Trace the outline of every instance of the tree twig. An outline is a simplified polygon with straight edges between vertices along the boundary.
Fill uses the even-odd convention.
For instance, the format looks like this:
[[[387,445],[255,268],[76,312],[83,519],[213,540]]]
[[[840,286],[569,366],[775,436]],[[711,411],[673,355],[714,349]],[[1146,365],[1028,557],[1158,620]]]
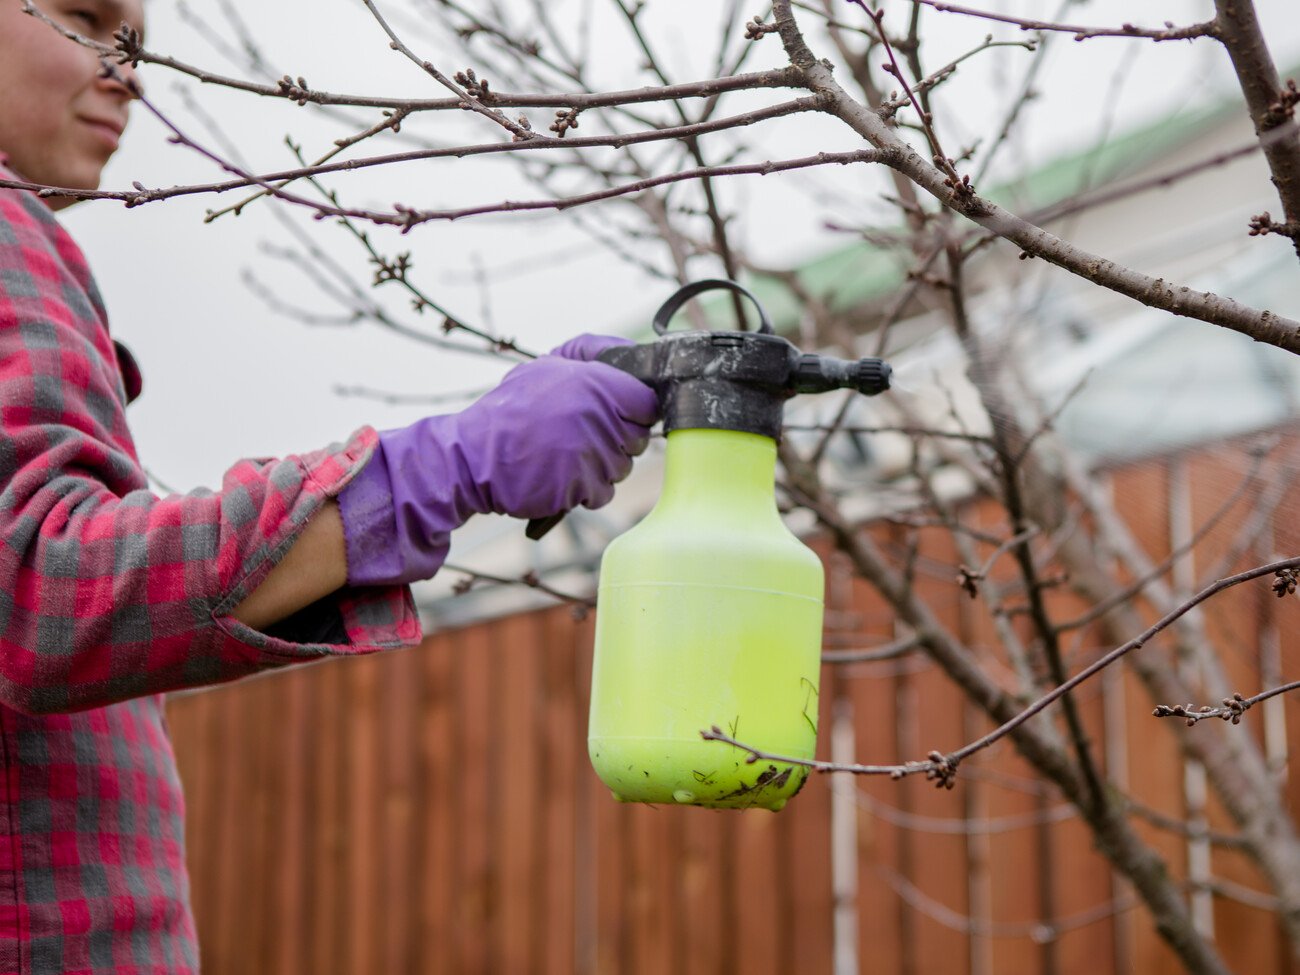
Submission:
[[[324,165],[258,174],[235,171],[236,178],[227,181],[171,187],[148,188],[138,184],[129,190],[90,190],[54,186],[22,180],[0,179],[0,187],[30,191],[43,198],[56,197],[83,200],[114,200],[132,207],[182,196],[223,192],[255,186],[271,191],[279,198],[318,209],[313,203],[275,189],[272,184],[314,176],[353,171],[404,162],[542,150],[571,150],[576,148],[605,147],[620,149],[636,144],[667,141],[729,129],[787,115],[817,110],[819,103],[815,98],[799,98],[750,112],[698,124],[603,136],[565,139],[540,137],[524,142],[504,142],[417,150],[332,162]],[[229,172],[233,170],[212,154],[204,153]],[[163,119],[155,106],[150,108],[175,133],[175,126]]]
[[[1246,711],[1256,704],[1276,696],[1300,689],[1300,680],[1272,688],[1248,698],[1238,693],[1222,699],[1222,705],[1218,707],[1206,705],[1198,707],[1192,704],[1180,705],[1157,705],[1152,712],[1155,717],[1178,717],[1186,719],[1186,724],[1190,727],[1207,718],[1219,718],[1235,725],[1239,724]]]
[[[864,650],[822,650],[821,660],[825,663],[842,664],[884,661],[897,659],[911,653],[921,645],[919,636],[913,635]]]
[[[638,194],[656,187],[686,181],[698,180],[702,183],[719,176],[766,175],[817,166],[879,162],[879,154],[873,150],[855,150],[841,153],[821,153],[796,159],[773,160],[750,164],[709,166],[663,174],[596,191],[552,199],[517,201],[506,200],[473,206],[440,210],[424,210],[399,206],[392,213],[361,208],[350,208],[336,204],[319,210],[329,215],[364,219],[372,223],[395,225],[407,230],[423,223],[435,221],[452,221],[474,216],[545,210],[565,210],[619,197]]]
[[[1219,580],[1193,596],[1136,637],[1114,649],[1064,682],[1056,686],[989,733],[949,753],[931,752],[927,759],[889,765],[864,765],[817,761],[773,754],[736,740],[726,735],[716,726],[700,733],[704,739],[726,742],[749,753],[748,762],[771,761],[802,765],[821,772],[841,771],[869,775],[887,775],[898,778],[921,774],[945,788],[952,788],[960,762],[997,742],[1098,673],[1145,644],[1195,607],[1222,591],[1266,575],[1276,575],[1287,570],[1300,570],[1300,557],[1293,557],[1253,568]],[[1251,699],[1251,703],[1300,687],[1300,681],[1270,691]],[[1222,716],[1216,713],[1202,716]]]
[[[1282,86],[1251,0],[1215,0],[1216,18],[1216,35],[1228,52],[1285,213],[1287,225],[1300,228],[1300,134],[1293,123],[1300,95],[1293,80]],[[1300,229],[1291,233],[1296,251],[1300,256]],[[1285,126],[1287,135],[1265,140],[1272,132]],[[1273,222],[1264,214],[1264,221],[1271,227]]]
[[[592,598],[579,596],[559,590],[542,581],[537,573],[530,571],[513,578],[500,576],[445,562],[443,568],[460,573],[467,577],[455,586],[455,592],[459,595],[469,592],[475,585],[484,582],[502,586],[523,586],[537,590],[562,602],[570,604],[585,618],[586,613],[596,607],[596,601]]]
[[[1026,31],[1041,31],[1062,32],[1074,35],[1075,40],[1084,40],[1096,37],[1115,37],[1142,38],[1158,41],[1189,40],[1214,34],[1215,24],[1213,20],[1178,28],[1168,21],[1162,28],[1143,28],[1126,22],[1117,28],[1092,27],[1023,18],[980,10],[949,3],[944,0],[910,0],[916,4],[923,4],[941,12],[949,12],[1009,24]]]

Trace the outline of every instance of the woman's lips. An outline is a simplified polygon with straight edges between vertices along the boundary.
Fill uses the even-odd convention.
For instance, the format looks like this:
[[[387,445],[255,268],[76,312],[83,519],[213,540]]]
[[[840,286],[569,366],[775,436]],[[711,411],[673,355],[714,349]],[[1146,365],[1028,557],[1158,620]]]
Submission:
[[[80,117],[79,121],[95,134],[97,138],[109,148],[114,150],[118,147],[124,127],[120,122],[113,120],[85,117]]]

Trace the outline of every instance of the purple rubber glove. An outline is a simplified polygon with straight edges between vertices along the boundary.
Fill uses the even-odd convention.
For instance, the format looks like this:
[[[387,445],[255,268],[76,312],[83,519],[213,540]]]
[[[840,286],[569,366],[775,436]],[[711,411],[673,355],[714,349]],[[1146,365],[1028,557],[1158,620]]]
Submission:
[[[381,432],[375,456],[338,497],[345,530],[349,584],[357,585],[405,583],[431,577],[446,559],[450,533],[475,514],[492,512],[527,519],[551,516],[580,505],[596,509],[612,499],[615,484],[631,472],[632,457],[644,451],[659,410],[656,396],[646,385],[610,365],[592,361],[604,348],[628,343],[621,339],[583,334],[547,355],[514,368],[499,385],[460,413],[429,417],[403,429]]]

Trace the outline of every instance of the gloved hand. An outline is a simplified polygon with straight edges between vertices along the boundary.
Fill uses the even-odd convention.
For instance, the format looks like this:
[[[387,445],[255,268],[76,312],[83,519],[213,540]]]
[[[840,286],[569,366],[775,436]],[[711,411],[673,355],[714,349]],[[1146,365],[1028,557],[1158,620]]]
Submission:
[[[516,366],[496,387],[460,413],[429,417],[403,429],[382,432],[375,456],[338,497],[345,531],[350,585],[403,583],[431,577],[446,559],[450,533],[474,514],[492,512],[522,518],[543,518],[581,505],[596,509],[612,499],[615,484],[630,473],[633,457],[644,451],[660,409],[652,389],[612,366],[591,360],[604,349],[626,340],[583,334],[536,360]]]

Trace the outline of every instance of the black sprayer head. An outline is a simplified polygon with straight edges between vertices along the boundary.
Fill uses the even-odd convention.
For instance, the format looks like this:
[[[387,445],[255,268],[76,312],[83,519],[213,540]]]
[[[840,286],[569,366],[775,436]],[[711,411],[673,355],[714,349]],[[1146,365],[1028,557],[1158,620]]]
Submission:
[[[694,282],[675,293],[657,312],[652,323],[659,340],[646,344],[611,347],[597,358],[628,373],[656,390],[663,415],[665,433],[680,429],[720,429],[752,433],[780,439],[785,401],[796,394],[825,392],[842,388],[854,389],[866,395],[876,395],[890,388],[891,367],[880,358],[845,360],[801,352],[783,337],[775,335],[767,315],[752,294],[732,281],[711,279]],[[728,289],[749,298],[759,312],[759,331],[688,331],[668,333],[668,322],[685,302],[700,293],[717,289]],[[562,514],[529,522],[527,537],[538,540],[563,518]]]
[[[664,417],[665,432],[681,429],[722,429],[753,433],[780,439],[784,402],[795,394],[824,392],[841,388],[855,389],[869,396],[888,390],[892,368],[880,359],[845,360],[801,352],[787,340],[774,334],[765,312],[749,292],[731,281],[705,279],[682,288],[661,307],[652,324],[660,338],[649,344],[609,348],[598,357],[650,385],[658,394]],[[752,300],[760,313],[760,329],[756,332],[667,332],[668,322],[684,302],[702,292],[722,288],[736,291]]]

